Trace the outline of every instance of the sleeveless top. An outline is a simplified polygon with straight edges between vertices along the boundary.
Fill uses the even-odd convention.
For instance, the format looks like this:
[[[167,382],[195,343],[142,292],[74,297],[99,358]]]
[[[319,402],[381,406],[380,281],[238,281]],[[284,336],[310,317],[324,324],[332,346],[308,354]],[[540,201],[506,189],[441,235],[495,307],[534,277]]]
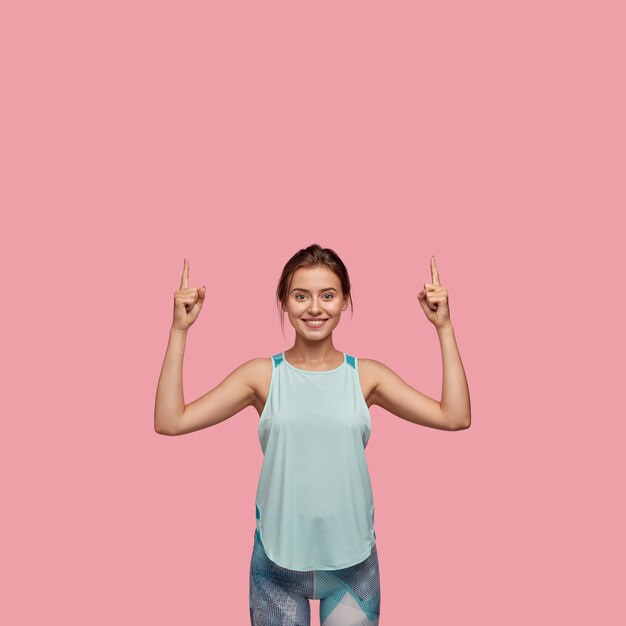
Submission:
[[[261,414],[258,429],[259,439],[264,456],[256,496],[256,523],[255,540],[260,541],[269,559],[281,567],[300,571],[342,569],[364,561],[370,554],[375,542],[373,494],[364,450],[371,432],[371,416],[360,386],[356,357],[344,353],[344,362],[335,369],[323,371],[302,370],[290,364],[282,352],[271,357],[273,365],[267,402]]]

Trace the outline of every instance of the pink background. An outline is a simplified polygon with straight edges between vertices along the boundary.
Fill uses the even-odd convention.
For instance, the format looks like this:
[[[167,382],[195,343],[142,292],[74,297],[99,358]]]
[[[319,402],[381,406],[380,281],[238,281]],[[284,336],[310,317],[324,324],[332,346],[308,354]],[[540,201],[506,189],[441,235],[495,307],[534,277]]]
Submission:
[[[422,392],[440,400],[442,379],[440,345],[415,296],[430,278],[429,256],[435,254],[471,391],[473,425],[467,431],[449,432],[419,427],[373,406],[373,430],[367,452],[374,492],[381,579],[381,624],[513,626],[532,624],[625,624],[624,589],[624,256],[619,214],[625,209],[624,11],[620,2],[169,2],[12,2],[0,15],[3,317],[2,568],[1,623],[14,625],[249,624],[248,578],[255,520],[254,498],[262,459],[253,407],[212,428],[173,439],[153,432],[154,397],[172,316],[172,299],[187,256],[191,284],[208,286],[205,307],[188,337],[183,375],[187,403],[214,387],[241,362],[292,346],[293,328],[282,335],[273,296],[282,266],[295,251],[315,242],[339,252],[352,275],[355,312],[345,314],[333,338],[338,350],[380,360]],[[313,601],[313,624],[318,624],[318,601]]]

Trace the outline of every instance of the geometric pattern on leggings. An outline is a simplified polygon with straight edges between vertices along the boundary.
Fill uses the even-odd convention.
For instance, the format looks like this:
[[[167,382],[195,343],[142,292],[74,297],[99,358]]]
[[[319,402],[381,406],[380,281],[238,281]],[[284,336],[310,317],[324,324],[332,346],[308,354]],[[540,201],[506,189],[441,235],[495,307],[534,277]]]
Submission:
[[[321,570],[299,571],[283,568],[269,559],[256,532],[250,567],[250,617],[252,626],[310,626],[310,599],[320,599],[320,626],[378,626],[380,611],[380,578],[376,544],[367,559],[358,564],[338,570]]]

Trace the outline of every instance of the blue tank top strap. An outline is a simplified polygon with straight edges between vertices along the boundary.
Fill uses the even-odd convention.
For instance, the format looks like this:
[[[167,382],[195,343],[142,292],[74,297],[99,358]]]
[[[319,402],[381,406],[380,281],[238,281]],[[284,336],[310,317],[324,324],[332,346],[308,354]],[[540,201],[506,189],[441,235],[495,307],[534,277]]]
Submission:
[[[345,353],[345,359],[348,364],[354,369],[356,369],[356,360],[354,356]],[[282,352],[270,357],[273,359],[274,367],[277,367],[283,360]]]

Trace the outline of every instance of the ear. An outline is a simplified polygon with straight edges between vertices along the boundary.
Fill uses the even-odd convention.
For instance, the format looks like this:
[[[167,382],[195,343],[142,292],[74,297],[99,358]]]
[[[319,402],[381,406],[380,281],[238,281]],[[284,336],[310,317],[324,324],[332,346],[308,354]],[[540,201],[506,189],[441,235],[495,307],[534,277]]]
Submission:
[[[349,296],[345,296],[344,298],[344,302],[342,307],[342,311],[346,311],[348,307],[349,303]]]

